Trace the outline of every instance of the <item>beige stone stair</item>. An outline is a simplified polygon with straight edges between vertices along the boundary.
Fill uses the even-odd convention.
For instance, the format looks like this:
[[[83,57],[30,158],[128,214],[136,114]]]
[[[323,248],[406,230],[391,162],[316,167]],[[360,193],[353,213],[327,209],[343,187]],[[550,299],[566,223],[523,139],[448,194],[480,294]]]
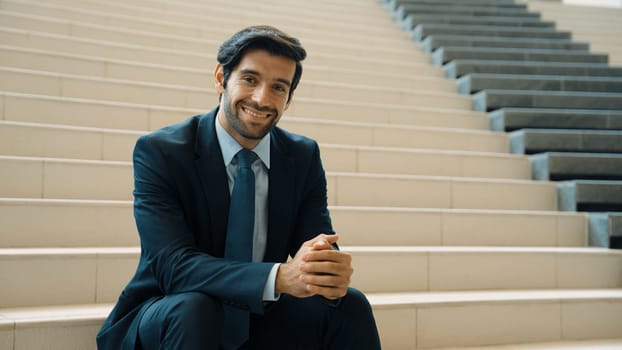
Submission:
[[[368,131],[367,135],[359,135],[341,136],[351,132],[352,125],[333,123],[317,123],[311,120],[294,122],[287,121],[285,128],[304,134],[312,134],[323,135],[320,141],[339,142],[343,144],[321,144],[324,167],[330,171],[426,175],[507,178],[512,179],[529,179],[531,175],[530,164],[527,157],[501,153],[439,150],[444,148],[467,149],[473,142],[466,138],[455,137],[456,133],[446,132],[440,139],[446,144],[435,147],[430,140],[433,133],[428,130],[412,129],[400,139],[395,136],[395,129],[386,130],[383,138],[381,128],[362,125],[363,131]],[[55,125],[48,124],[0,121],[0,154],[9,154],[17,156],[34,156],[56,158],[123,161],[131,160],[133,148],[137,138],[145,133],[135,131]],[[366,146],[366,139],[373,133],[375,141],[382,144],[382,138],[398,147]],[[414,149],[412,140],[417,140],[422,146],[433,147],[430,149]],[[482,144],[493,143],[485,141],[487,137],[483,137]],[[74,144],[82,144],[81,148],[76,148]]]
[[[136,230],[132,215],[132,172],[130,160],[134,140],[144,133],[206,111],[217,103],[211,76],[217,46],[233,32],[254,22],[271,23],[299,37],[309,52],[301,85],[280,126],[315,138],[319,142],[328,177],[330,210],[343,247],[355,260],[354,284],[368,293],[377,317],[384,349],[475,347],[542,349],[614,348],[622,343],[622,332],[622,256],[617,252],[587,248],[587,215],[557,212],[557,195],[554,183],[531,181],[528,158],[508,154],[508,136],[488,131],[487,115],[471,111],[470,100],[455,93],[455,82],[442,79],[442,69],[429,65],[430,60],[375,0],[299,1],[268,0],[260,2],[165,0],[1,0],[0,5],[0,179],[0,280],[10,282],[0,290],[0,349],[93,349],[95,334],[119,292],[134,271],[139,252]]]
[[[367,293],[401,293],[493,290],[610,289],[622,287],[622,252],[599,249],[567,248],[431,247],[356,247],[342,246],[343,250],[350,253],[357,268],[351,284]],[[0,308],[11,308],[15,307],[115,302],[125,283],[133,276],[140,252],[138,247],[115,247],[111,248],[44,248],[0,249],[0,278],[14,282],[5,286],[0,293]]]

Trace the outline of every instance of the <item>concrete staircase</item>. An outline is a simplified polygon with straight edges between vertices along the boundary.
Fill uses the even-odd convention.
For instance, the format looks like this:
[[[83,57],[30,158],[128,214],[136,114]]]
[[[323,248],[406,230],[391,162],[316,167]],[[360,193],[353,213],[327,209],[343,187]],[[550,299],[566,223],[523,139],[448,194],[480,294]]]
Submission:
[[[589,52],[587,43],[572,41],[570,31],[556,29],[550,21],[538,21],[540,14],[529,10],[526,4],[518,4],[508,1],[392,0],[388,4],[415,41],[421,41],[426,50],[433,50],[433,63],[443,66],[446,77],[457,79],[460,93],[472,96],[473,110],[490,112],[493,129],[507,131],[522,129],[511,134],[511,152],[523,154],[543,153],[532,156],[533,179],[579,182],[559,185],[560,195],[566,200],[583,197],[562,193],[571,188],[582,188],[581,194],[594,189],[589,195],[590,203],[561,204],[561,210],[575,209],[610,212],[614,215],[622,208],[622,161],[619,144],[622,139],[622,131],[616,121],[622,111],[622,66],[609,66],[607,54]],[[610,34],[597,31],[602,25],[578,21],[579,31],[592,31],[592,37],[603,36],[610,42],[609,48],[616,52],[622,44]],[[608,227],[600,228],[590,224],[590,236],[605,231],[611,232],[611,238],[591,240],[607,242],[604,247],[619,247],[612,243],[622,232],[617,232]],[[459,13],[470,20],[436,22],[424,17],[427,12],[451,17]],[[573,16],[567,6],[556,6],[554,11],[573,18],[581,17],[577,11]],[[607,125],[598,125],[598,119],[606,115]],[[611,17],[607,10],[601,10],[604,18]],[[612,10],[620,16],[622,11]],[[512,21],[506,18],[512,13]],[[528,4],[541,4],[535,1]],[[593,181],[605,181],[599,184]]]
[[[271,23],[298,37],[309,51],[301,86],[281,126],[319,140],[328,178],[329,200],[336,230],[342,235],[342,248],[352,254],[356,269],[352,284],[365,291],[373,305],[385,349],[512,347],[518,349],[622,348],[622,252],[588,247],[588,215],[575,212],[559,212],[557,184],[533,179],[529,157],[510,153],[510,135],[489,129],[487,113],[471,110],[471,97],[458,94],[455,82],[448,80],[421,43],[413,43],[375,0],[234,2],[221,0],[198,3],[187,0],[78,0],[0,0],[0,281],[0,349],[94,349],[96,331],[135,269],[139,251],[132,211],[131,149],[138,135],[214,107],[217,98],[210,84],[217,45],[233,32],[252,23]],[[603,114],[607,122],[621,118]]]

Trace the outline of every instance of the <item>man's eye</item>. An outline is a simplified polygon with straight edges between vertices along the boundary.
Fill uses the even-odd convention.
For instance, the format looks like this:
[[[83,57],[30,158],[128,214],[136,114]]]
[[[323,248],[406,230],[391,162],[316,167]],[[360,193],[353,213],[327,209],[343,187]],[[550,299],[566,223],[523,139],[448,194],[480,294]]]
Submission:
[[[245,82],[250,83],[254,83],[255,81],[256,80],[252,77],[242,77],[242,80]]]
[[[286,92],[286,88],[280,85],[275,85],[274,88],[276,91],[281,92]]]

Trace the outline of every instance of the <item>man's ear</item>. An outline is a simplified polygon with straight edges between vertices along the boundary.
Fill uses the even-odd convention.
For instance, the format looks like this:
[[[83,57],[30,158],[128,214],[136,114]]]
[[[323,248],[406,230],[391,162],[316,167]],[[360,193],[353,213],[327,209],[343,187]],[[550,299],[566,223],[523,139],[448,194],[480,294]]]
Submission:
[[[223,67],[219,64],[217,64],[214,70],[214,82],[216,90],[220,96],[224,91],[224,72]]]

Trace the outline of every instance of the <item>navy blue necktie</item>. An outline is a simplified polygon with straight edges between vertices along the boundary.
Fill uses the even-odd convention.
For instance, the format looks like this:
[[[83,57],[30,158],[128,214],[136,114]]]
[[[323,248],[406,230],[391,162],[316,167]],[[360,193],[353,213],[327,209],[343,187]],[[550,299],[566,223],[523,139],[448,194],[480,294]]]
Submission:
[[[238,169],[235,179],[231,197],[225,249],[225,259],[248,262],[252,261],[255,205],[255,177],[251,166],[258,156],[252,151],[243,149],[235,155],[238,163]],[[249,323],[249,312],[232,306],[224,305],[224,320],[223,343],[226,349],[237,349],[248,339]]]

